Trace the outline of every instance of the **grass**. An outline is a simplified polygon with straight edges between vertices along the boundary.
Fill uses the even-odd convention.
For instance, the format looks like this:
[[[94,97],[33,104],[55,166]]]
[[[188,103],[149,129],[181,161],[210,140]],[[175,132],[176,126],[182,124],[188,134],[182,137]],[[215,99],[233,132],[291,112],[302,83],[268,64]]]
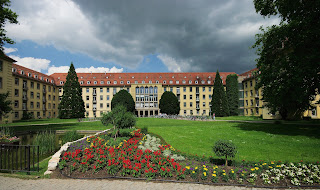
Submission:
[[[260,121],[264,120],[260,117],[256,116],[229,116],[227,117],[216,117],[216,120],[230,120],[245,121]]]
[[[320,126],[315,125],[281,124],[276,125],[272,123],[242,123],[222,121],[215,121],[211,122],[203,121],[191,121],[167,119],[149,118],[139,118],[136,125],[140,128],[148,127],[148,131],[162,136],[164,140],[175,148],[183,152],[201,155],[217,157],[213,153],[212,148],[215,141],[222,139],[231,140],[237,147],[239,151],[235,159],[237,160],[260,161],[258,160],[271,161],[276,160],[297,162],[301,160],[310,162],[319,161],[320,155],[319,146],[320,148]]]
[[[107,126],[107,127],[103,125],[102,124],[100,121],[95,121],[93,122],[86,122],[66,123],[51,124],[43,125],[33,125],[21,126],[11,127],[14,129],[11,131],[15,132],[20,131],[38,131],[49,130],[53,131],[60,130],[94,130],[101,131],[112,127],[111,125]]]
[[[79,120],[75,119],[65,119],[54,118],[50,119],[40,119],[24,120],[14,121],[13,123],[3,124],[0,125],[3,126],[20,126],[27,125],[38,124],[55,123],[59,123],[72,122],[76,122]]]

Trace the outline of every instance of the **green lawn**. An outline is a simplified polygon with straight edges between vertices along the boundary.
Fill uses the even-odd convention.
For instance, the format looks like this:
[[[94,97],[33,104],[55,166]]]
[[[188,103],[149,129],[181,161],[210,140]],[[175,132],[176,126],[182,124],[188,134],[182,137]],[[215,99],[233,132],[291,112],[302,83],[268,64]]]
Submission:
[[[4,124],[0,124],[0,126],[18,126],[25,125],[38,124],[55,123],[60,123],[73,122],[77,122],[77,119],[62,119],[55,118],[51,119],[38,119],[26,120],[22,120],[16,121],[12,123]]]
[[[219,120],[231,120],[246,121],[262,121],[262,118],[257,116],[229,116],[227,117],[217,117],[214,119]]]
[[[65,123],[52,124],[44,125],[28,125],[24,126],[10,127],[11,128],[13,132],[18,131],[34,131],[51,130],[53,131],[58,130],[101,130],[101,131],[112,127],[111,125],[107,126],[102,125],[101,121],[95,121],[91,122],[85,122]]]
[[[201,155],[210,156],[214,156],[212,149],[213,143],[219,139],[224,139],[231,140],[238,148],[239,153],[235,159],[242,160],[257,161],[262,160],[269,161],[276,160],[297,162],[301,160],[313,162],[312,161],[320,161],[320,126],[316,125],[309,125],[280,124],[278,125],[270,123],[243,123],[220,121],[206,122],[208,121],[191,121],[167,119],[149,118],[138,118],[137,127],[147,127],[150,132],[157,134],[163,137],[165,141],[177,149],[184,152]]]

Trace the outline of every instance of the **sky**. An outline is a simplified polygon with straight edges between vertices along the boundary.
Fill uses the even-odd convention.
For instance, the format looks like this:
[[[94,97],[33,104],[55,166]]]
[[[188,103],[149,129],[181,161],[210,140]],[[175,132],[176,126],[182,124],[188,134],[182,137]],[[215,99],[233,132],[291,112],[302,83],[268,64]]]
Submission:
[[[240,74],[251,69],[255,68],[257,56],[254,49],[249,48],[255,43],[255,34],[259,33],[259,26],[265,27],[280,23],[278,17],[266,18],[256,13],[252,0],[135,0],[131,1],[123,0],[27,0],[12,0],[10,8],[19,15],[18,18],[19,24],[6,24],[7,35],[17,43],[11,45],[7,43],[4,47],[7,55],[16,60],[18,64],[46,74],[68,72],[71,61],[74,65],[77,72],[214,72],[218,70],[222,72],[235,72]]]

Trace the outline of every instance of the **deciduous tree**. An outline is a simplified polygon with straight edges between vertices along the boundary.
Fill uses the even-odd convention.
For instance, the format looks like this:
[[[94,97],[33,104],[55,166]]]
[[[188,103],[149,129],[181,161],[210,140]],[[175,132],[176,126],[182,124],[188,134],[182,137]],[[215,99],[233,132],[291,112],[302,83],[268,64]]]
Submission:
[[[129,93],[125,90],[121,90],[113,96],[111,103],[111,109],[112,109],[120,105],[121,105],[125,106],[128,111],[133,112],[134,112],[135,108],[135,103],[130,93]]]
[[[12,44],[14,43],[14,41],[8,37],[7,38],[6,31],[4,28],[6,23],[8,22],[13,24],[17,24],[18,22],[17,17],[19,16],[9,8],[11,4],[10,0],[0,0],[1,9],[0,18],[0,51],[3,52],[3,46],[5,43]]]
[[[257,54],[259,57],[256,62],[260,72],[258,78],[258,88],[262,87],[263,95],[263,99],[266,103],[265,106],[269,108],[274,113],[278,111],[281,115],[283,119],[294,119],[301,118],[302,113],[311,107],[311,103],[319,92],[320,86],[320,34],[320,0],[254,0],[254,4],[257,12],[264,16],[278,15],[281,19],[280,25],[274,25],[265,29],[261,28],[262,33],[256,35],[256,43],[252,46],[257,49]]]
[[[174,115],[179,114],[180,110],[180,105],[178,100],[176,96],[173,92],[167,91],[162,94],[159,105],[160,111],[161,113],[165,113],[170,115]]]

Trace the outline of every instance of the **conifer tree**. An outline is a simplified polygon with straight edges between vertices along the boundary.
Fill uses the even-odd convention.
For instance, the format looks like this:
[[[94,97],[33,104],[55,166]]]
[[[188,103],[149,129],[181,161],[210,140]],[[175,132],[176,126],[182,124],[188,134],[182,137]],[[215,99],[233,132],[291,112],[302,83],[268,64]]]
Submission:
[[[212,96],[211,107],[212,113],[215,113],[215,116],[218,117],[224,117],[229,115],[229,110],[226,95],[221,78],[219,72],[220,71],[217,71],[214,83],[213,95]]]
[[[73,63],[71,63],[70,68],[68,72],[68,74],[66,78],[66,81],[63,88],[63,94],[62,99],[58,107],[59,111],[59,118],[65,119],[66,118],[83,118],[84,116],[85,111],[84,102],[82,98],[82,90],[78,81],[78,79]]]
[[[231,74],[227,76],[226,81],[226,93],[228,105],[229,111],[230,111],[230,115],[238,115],[239,102],[239,98],[238,81],[238,76],[235,74]]]

